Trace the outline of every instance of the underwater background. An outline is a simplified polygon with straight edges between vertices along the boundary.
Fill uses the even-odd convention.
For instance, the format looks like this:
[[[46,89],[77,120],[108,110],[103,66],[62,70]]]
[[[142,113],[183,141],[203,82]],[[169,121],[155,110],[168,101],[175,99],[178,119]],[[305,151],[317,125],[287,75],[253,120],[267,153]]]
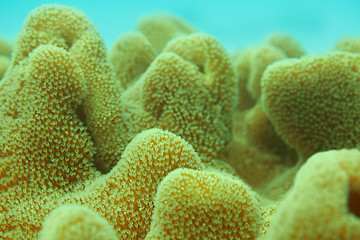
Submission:
[[[73,7],[85,13],[97,27],[105,41],[107,48],[110,48],[112,44],[121,33],[131,31],[140,17],[155,12],[169,12],[182,18],[200,31],[214,36],[230,51],[261,42],[263,38],[275,31],[281,31],[291,35],[299,41],[307,52],[322,51],[320,52],[331,50],[338,39],[345,35],[359,36],[360,16],[360,1],[354,0],[341,1],[337,0],[313,0],[293,1],[283,0],[263,1],[250,0],[196,1],[192,0],[172,1],[163,0],[149,1],[65,1],[12,1],[0,0],[0,19],[1,23],[0,36],[11,40],[15,39],[24,20],[30,11],[43,4],[50,3],[56,3]]]

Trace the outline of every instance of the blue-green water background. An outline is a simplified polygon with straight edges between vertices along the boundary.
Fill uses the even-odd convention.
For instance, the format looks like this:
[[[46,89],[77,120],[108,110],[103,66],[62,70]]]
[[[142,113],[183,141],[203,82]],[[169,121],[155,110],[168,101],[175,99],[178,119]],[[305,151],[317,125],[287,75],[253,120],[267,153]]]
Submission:
[[[259,43],[270,33],[280,31],[288,33],[296,38],[300,42],[307,52],[322,52],[331,50],[338,39],[345,35],[360,36],[360,0],[305,0],[301,1],[281,0],[263,1],[249,0],[228,0],[216,1],[190,0],[172,1],[168,0],[138,1],[111,1],[107,0],[97,1],[72,1],[68,0],[54,1],[43,1],[39,0],[31,1],[20,1],[0,0],[0,36],[10,40],[14,40],[20,29],[23,21],[31,10],[45,3],[56,3],[74,7],[85,13],[96,26],[102,35],[108,48],[121,33],[134,30],[137,21],[140,17],[153,12],[163,12],[172,13],[184,19],[200,31],[216,36],[230,52],[243,47]]]

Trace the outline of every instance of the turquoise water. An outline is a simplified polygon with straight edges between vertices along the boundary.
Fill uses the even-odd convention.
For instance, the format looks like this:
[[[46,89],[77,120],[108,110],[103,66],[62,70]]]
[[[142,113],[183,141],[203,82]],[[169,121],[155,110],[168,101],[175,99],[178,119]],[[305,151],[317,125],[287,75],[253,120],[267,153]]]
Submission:
[[[217,37],[230,52],[248,45],[259,43],[270,33],[277,31],[283,31],[295,37],[308,52],[325,51],[332,49],[335,43],[341,36],[347,35],[360,36],[360,0],[351,0],[342,1],[338,0],[318,1],[314,0],[292,1],[279,0],[265,1],[248,0],[244,1],[227,0],[219,1],[201,1],[193,0],[171,1],[160,0],[154,1],[72,1],[68,0],[58,1],[14,1],[0,0],[0,36],[11,40],[15,39],[23,21],[31,10],[45,3],[56,3],[74,7],[84,12],[96,25],[103,37],[108,48],[121,33],[131,31],[135,28],[136,22],[140,17],[153,12],[165,12],[172,13],[183,18],[200,31],[208,33]]]

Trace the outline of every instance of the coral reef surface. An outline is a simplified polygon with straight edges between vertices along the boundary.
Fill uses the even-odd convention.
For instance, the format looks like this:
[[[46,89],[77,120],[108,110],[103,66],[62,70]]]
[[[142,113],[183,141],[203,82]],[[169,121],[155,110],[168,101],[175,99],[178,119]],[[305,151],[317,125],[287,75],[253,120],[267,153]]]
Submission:
[[[294,38],[284,33],[275,33],[265,38],[263,42],[229,54],[215,37],[202,33],[181,19],[170,15],[156,14],[143,17],[132,32],[120,34],[108,52],[99,33],[87,16],[74,8],[58,5],[44,5],[30,12],[14,44],[0,40],[0,239],[80,240],[115,239],[242,239],[257,240],[324,239],[345,240],[360,239],[360,50],[359,36],[345,37],[339,40],[332,51],[320,54],[308,54]]]

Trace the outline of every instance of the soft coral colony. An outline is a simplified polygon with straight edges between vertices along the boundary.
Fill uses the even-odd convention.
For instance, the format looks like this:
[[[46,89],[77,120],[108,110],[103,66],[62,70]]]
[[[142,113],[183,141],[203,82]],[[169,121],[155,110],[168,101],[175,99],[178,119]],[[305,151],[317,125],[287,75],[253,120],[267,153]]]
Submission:
[[[29,14],[14,45],[0,42],[0,95],[0,239],[255,239],[360,239],[360,152],[356,149],[360,141],[360,42],[358,38],[340,39],[334,50],[326,54],[306,55],[300,45],[291,37],[283,34],[270,35],[263,43],[229,55],[214,37],[199,32],[181,20],[168,15],[152,15],[139,20],[136,31],[119,36],[108,54],[97,30],[84,14],[74,9],[58,5],[43,5]]]

